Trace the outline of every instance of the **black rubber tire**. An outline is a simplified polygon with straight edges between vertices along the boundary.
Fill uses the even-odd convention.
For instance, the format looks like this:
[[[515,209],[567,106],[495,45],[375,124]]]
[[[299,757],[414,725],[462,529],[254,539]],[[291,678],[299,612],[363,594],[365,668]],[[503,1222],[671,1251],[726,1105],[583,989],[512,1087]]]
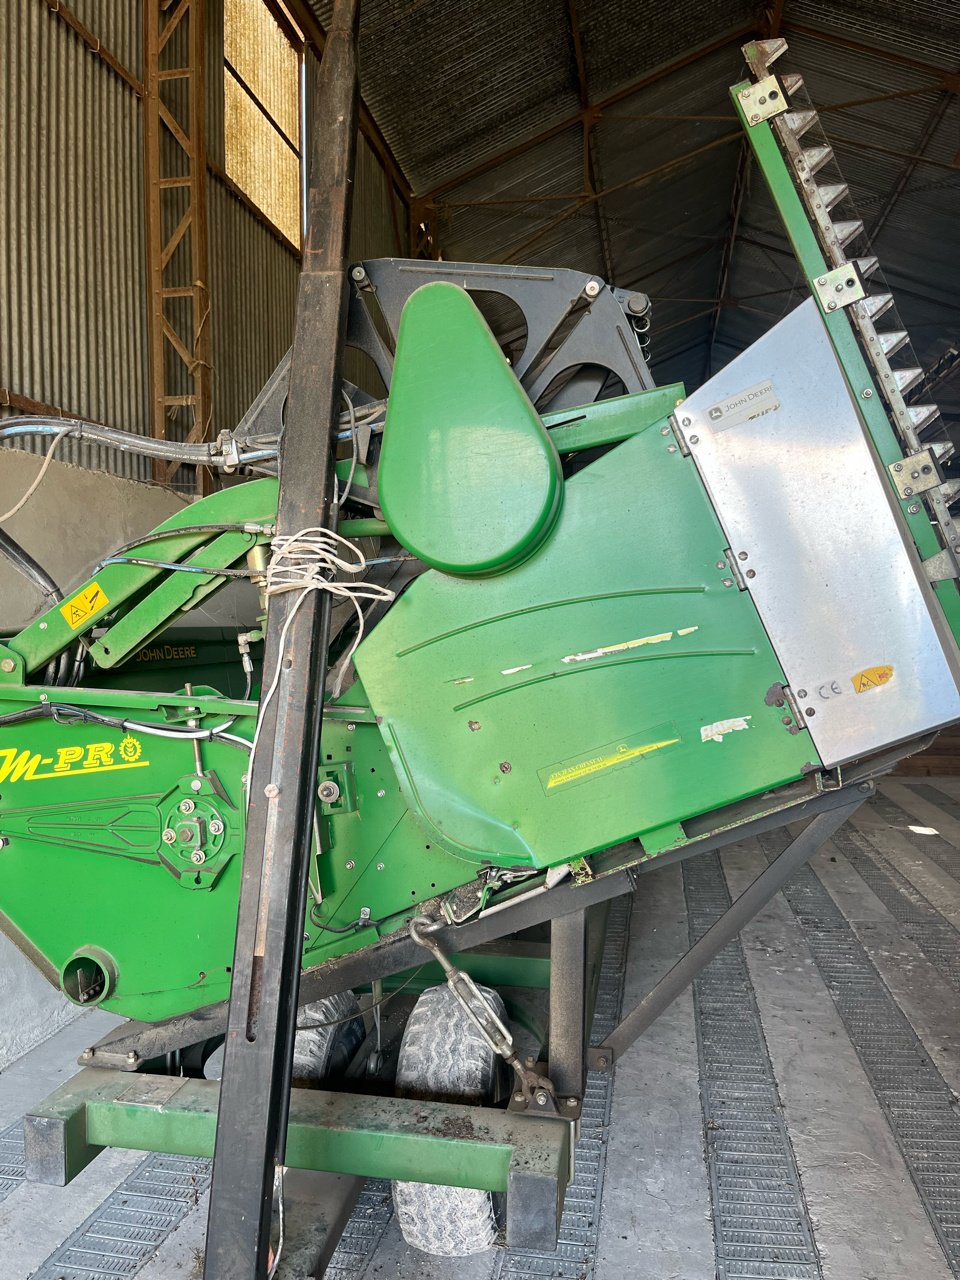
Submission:
[[[325,1081],[342,1076],[364,1039],[365,1030],[358,1000],[352,992],[345,992],[300,1006],[298,1014],[298,1029],[295,1039],[293,1070],[293,1083],[295,1087],[318,1087]]]
[[[505,1065],[502,1058],[495,1054],[446,985],[429,989],[421,995],[407,1022],[400,1049],[395,1090],[399,1096],[483,1105],[499,1100],[504,1087]],[[505,1196],[481,1190],[399,1181],[393,1183],[393,1199],[398,1221],[406,1243],[423,1252],[444,1257],[466,1257],[492,1248],[504,1219]],[[506,1011],[498,994],[486,988],[481,989],[504,1021]]]

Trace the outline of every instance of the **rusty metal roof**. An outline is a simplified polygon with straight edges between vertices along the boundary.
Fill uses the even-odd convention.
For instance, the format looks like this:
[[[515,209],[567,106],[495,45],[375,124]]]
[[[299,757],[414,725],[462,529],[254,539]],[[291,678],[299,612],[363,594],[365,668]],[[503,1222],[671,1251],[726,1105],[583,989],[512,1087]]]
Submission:
[[[761,181],[746,155],[726,90],[747,76],[739,46],[776,26],[790,46],[777,69],[801,71],[921,361],[937,370],[934,391],[949,421],[960,421],[960,307],[960,239],[955,232],[960,203],[960,9],[933,0],[776,0],[767,8],[743,0],[533,0],[465,5],[454,0],[364,0],[360,45],[362,91],[367,104],[409,180],[444,257],[577,267],[649,293],[654,303],[652,357],[657,380],[683,379],[692,387],[748,345],[800,300],[794,260]],[[308,0],[322,24],[329,19],[329,0]],[[733,204],[739,169],[745,191],[737,220]]]

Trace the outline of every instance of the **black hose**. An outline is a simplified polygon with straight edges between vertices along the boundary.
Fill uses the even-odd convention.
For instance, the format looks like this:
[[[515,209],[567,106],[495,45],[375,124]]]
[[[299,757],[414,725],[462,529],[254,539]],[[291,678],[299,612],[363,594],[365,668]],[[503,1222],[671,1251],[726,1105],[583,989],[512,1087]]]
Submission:
[[[63,595],[55,581],[29,553],[4,530],[0,527],[0,551],[23,576],[27,577],[36,588],[54,603],[63,600]]]

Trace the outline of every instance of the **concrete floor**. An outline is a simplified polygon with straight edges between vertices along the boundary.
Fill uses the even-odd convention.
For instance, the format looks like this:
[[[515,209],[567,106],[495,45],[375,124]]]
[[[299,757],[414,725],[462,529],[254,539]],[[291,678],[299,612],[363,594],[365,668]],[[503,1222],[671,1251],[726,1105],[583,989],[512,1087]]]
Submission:
[[[555,1255],[537,1258],[496,1250],[462,1262],[425,1258],[403,1245],[384,1184],[367,1184],[326,1275],[333,1280],[505,1280],[509,1277],[554,1276],[569,1280],[701,1280],[767,1276],[793,1280],[948,1280],[960,1270],[960,779],[884,782],[881,798],[867,806],[722,955],[723,964],[675,1004],[620,1065],[586,1159],[602,1176],[600,1213],[583,1200],[565,1228],[568,1245]],[[134,1189],[143,1156],[108,1151],[65,1190],[15,1183],[0,1204],[0,1255],[6,1280],[61,1280],[128,1275],[150,1280],[199,1277],[206,1203],[200,1184],[182,1221],[145,1264],[82,1265],[55,1252],[114,1189]],[[661,868],[646,875],[634,903],[625,973],[627,1008],[687,949],[694,906],[706,891],[737,896],[780,847],[773,838],[731,846],[717,862]],[[0,1076],[0,1130],[73,1073],[75,1055],[110,1023],[104,1014],[90,1014],[55,1035]],[[356,1191],[346,1179],[291,1184],[294,1205],[283,1277],[301,1276],[295,1236],[337,1208],[348,1213]],[[738,1105],[758,1097],[746,1141],[734,1120]],[[779,1205],[790,1230],[770,1225]],[[779,1180],[763,1182],[775,1162]]]

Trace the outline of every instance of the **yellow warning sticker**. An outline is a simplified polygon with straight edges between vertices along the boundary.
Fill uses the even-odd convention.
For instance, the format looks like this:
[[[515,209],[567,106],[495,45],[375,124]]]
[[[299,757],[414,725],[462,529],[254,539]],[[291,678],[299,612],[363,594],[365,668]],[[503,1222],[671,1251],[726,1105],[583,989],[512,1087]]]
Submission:
[[[102,610],[110,602],[97,582],[93,581],[69,601],[60,606],[60,612],[71,629],[76,630],[80,627],[94,614]]]
[[[893,678],[894,670],[893,665],[880,665],[865,669],[851,677],[855,692],[859,694],[886,684]]]
[[[558,763],[537,772],[544,790],[548,795],[556,793],[556,789],[592,779],[598,774],[613,770],[674,746],[682,741],[675,724],[666,724],[618,742],[609,743],[594,751]]]

